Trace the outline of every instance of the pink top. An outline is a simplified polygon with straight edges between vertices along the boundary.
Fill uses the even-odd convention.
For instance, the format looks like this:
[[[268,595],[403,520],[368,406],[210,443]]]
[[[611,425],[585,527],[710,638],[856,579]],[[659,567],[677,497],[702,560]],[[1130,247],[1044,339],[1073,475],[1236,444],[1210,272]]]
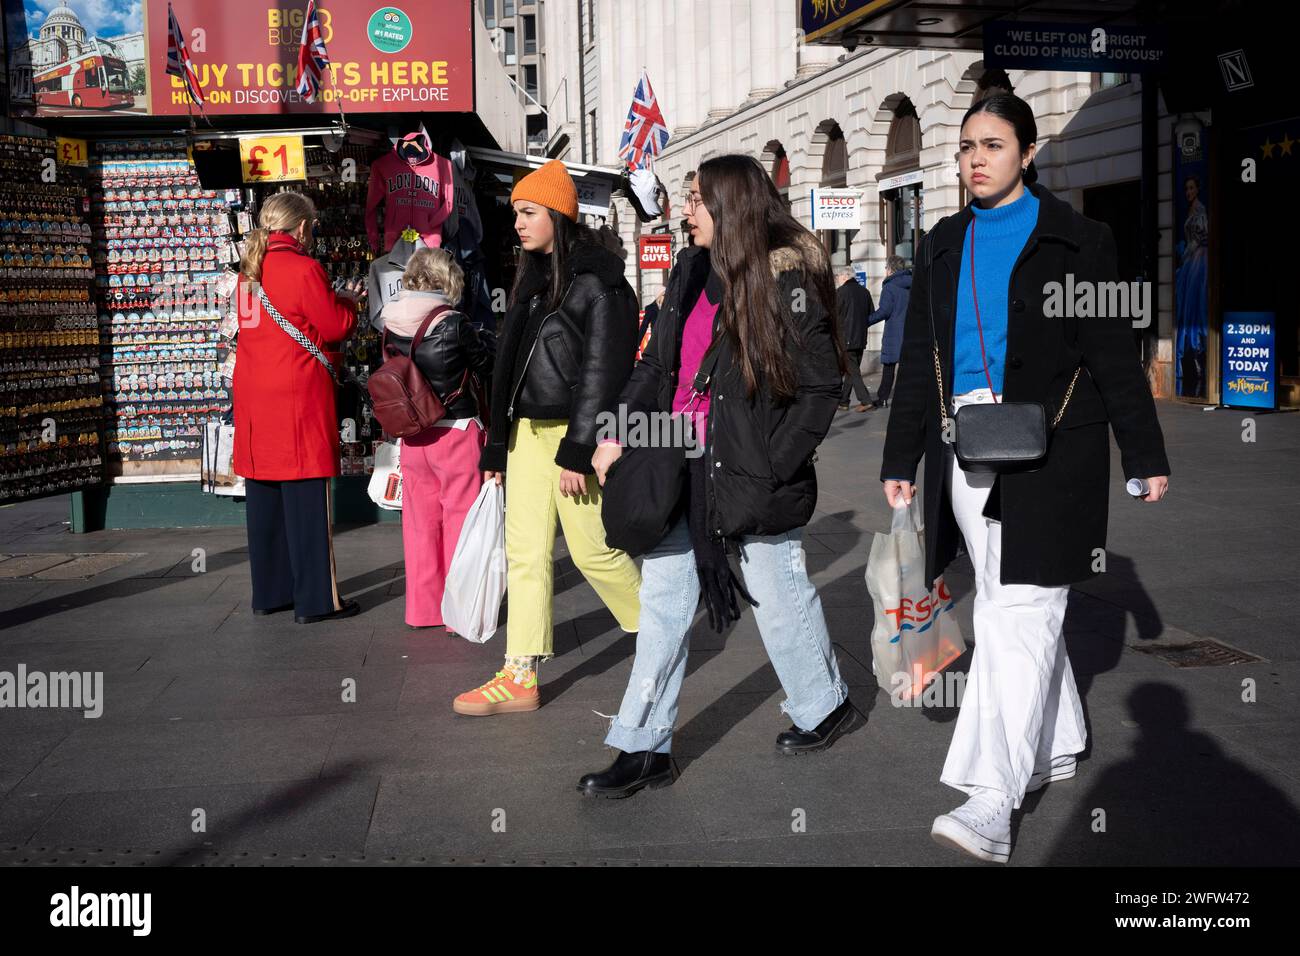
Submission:
[[[680,367],[677,386],[672,405],[673,414],[687,410],[688,404],[694,404],[694,419],[699,436],[705,435],[710,401],[708,394],[691,399],[692,384],[701,362],[713,339],[713,328],[719,305],[709,301],[706,292],[702,292],[688,316],[683,330]]]
[[[692,383],[704,356],[712,341],[714,321],[720,305],[709,301],[706,292],[702,292],[687,318],[683,331],[681,357],[677,387],[672,404],[672,414],[684,412],[691,401]],[[710,403],[708,395],[702,395],[694,405],[693,413],[698,435],[702,437],[706,434],[707,418]],[[618,439],[604,438],[598,444],[623,444]]]

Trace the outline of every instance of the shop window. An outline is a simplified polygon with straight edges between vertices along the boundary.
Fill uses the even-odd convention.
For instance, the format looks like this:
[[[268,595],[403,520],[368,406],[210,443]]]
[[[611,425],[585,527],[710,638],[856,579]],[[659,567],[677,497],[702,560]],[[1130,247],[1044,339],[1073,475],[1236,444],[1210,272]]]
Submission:
[[[879,197],[880,239],[888,255],[900,255],[910,267],[923,232],[921,227],[923,207],[921,183],[909,184],[881,191]],[[887,136],[885,162],[879,179],[919,170],[922,144],[921,130],[917,110],[908,98],[902,97],[896,104]]]
[[[885,245],[889,255],[900,255],[906,261],[908,268],[912,266],[917,245],[923,232],[920,227],[923,210],[921,184],[912,184],[882,193],[884,220],[882,224],[885,234]]]
[[[831,266],[835,267],[852,264],[852,242],[858,230],[839,230],[837,231],[823,231],[826,238],[826,247]]]

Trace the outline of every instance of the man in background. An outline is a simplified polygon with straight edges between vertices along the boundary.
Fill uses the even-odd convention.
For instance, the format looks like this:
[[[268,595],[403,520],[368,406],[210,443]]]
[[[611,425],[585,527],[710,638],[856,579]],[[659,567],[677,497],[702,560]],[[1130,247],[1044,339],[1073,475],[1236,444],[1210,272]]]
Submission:
[[[839,405],[840,412],[847,410],[851,390],[857,393],[858,401],[854,411],[865,412],[872,408],[870,392],[862,376],[860,367],[866,345],[868,321],[875,308],[871,295],[858,281],[851,265],[837,267],[835,275],[837,311],[849,367],[848,372],[844,379]]]
[[[893,383],[902,343],[904,324],[909,304],[912,274],[902,257],[893,254],[886,259],[886,277],[882,286],[880,307],[869,316],[868,326],[881,321],[885,322],[881,353],[883,370],[877,399],[873,406],[877,408],[887,406]]]

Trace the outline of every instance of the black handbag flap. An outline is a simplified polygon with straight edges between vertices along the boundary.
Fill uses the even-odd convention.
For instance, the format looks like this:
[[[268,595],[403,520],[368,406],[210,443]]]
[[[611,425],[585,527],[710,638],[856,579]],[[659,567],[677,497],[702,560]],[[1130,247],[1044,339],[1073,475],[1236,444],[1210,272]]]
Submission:
[[[1044,457],[1047,452],[1046,412],[1042,404],[1035,402],[1004,402],[993,404],[964,405],[956,411],[956,439],[954,449],[960,463],[969,464],[1031,463]]]

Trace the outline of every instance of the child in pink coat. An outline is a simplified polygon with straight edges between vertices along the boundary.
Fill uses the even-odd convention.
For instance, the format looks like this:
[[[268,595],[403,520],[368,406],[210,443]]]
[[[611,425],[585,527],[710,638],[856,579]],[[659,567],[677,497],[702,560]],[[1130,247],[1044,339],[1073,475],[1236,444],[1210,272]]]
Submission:
[[[443,626],[441,607],[447,574],[466,515],[476,499],[483,479],[477,463],[486,436],[473,377],[485,382],[495,357],[465,316],[453,308],[463,293],[463,273],[450,254],[440,249],[420,249],[411,256],[404,273],[402,290],[383,307],[386,349],[408,356],[422,325],[430,318],[412,356],[416,365],[446,406],[446,416],[434,426],[401,442],[402,524],[406,586],[406,624],[414,628]]]

